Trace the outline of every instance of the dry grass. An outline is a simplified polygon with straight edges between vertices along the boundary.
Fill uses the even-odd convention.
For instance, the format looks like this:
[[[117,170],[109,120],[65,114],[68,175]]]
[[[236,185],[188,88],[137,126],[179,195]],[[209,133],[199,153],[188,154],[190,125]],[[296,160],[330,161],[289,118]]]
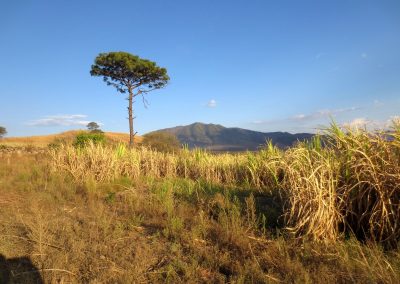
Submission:
[[[336,139],[330,142],[340,154],[340,162],[338,191],[345,205],[343,215],[346,219],[344,225],[359,237],[371,239],[374,241],[386,243],[395,247],[400,239],[400,133],[399,129],[393,133],[390,142],[385,134],[381,133],[373,135],[364,131],[348,131],[344,133],[334,127],[330,130]]]
[[[354,235],[361,240],[367,240],[384,244],[386,248],[397,247],[400,239],[400,154],[400,132],[398,126],[394,124],[394,131],[389,135],[385,133],[371,133],[361,130],[341,129],[332,124],[325,137],[326,148],[321,148],[319,143],[304,145],[288,151],[287,156],[291,162],[285,164],[286,182],[286,188],[291,202],[288,217],[291,227],[296,234],[323,240],[335,240],[343,234],[348,235]]]
[[[298,147],[287,151],[287,161],[284,166],[285,172],[284,187],[288,190],[289,204],[286,214],[287,228],[297,236],[306,236],[314,240],[331,241],[336,240],[339,234],[339,224],[343,223],[343,218],[341,210],[344,205],[338,193],[338,170],[339,164],[330,151],[331,150],[320,151],[316,149],[308,149],[305,147]]]
[[[0,144],[7,146],[16,147],[24,147],[28,146],[39,147],[47,147],[50,143],[54,143],[56,141],[63,141],[67,143],[71,143],[75,139],[76,135],[85,130],[73,130],[58,134],[46,135],[39,136],[19,137],[7,137],[0,140]],[[106,138],[113,142],[118,143],[129,143],[129,134],[125,133],[109,132],[105,132]],[[135,136],[135,140],[137,143],[141,143],[143,137],[139,136]]]
[[[12,263],[20,259],[30,259],[46,283],[110,283],[189,283],[294,283],[398,283],[400,272],[400,259],[398,251],[384,252],[375,244],[363,245],[354,239],[330,245],[308,241],[301,242],[290,237],[273,236],[273,227],[265,228],[262,216],[270,217],[270,211],[263,209],[268,195],[251,191],[176,178],[120,178],[110,182],[96,182],[88,180],[83,184],[77,183],[69,176],[59,172],[52,173],[46,160],[39,155],[14,156],[9,165],[0,162],[0,195],[4,201],[0,209],[0,253]],[[12,266],[14,282],[29,283],[33,276],[20,264]]]
[[[399,131],[394,132],[392,141],[360,131],[349,132],[333,127],[324,139],[327,147],[321,147],[320,139],[282,152],[270,145],[258,153],[227,154],[215,155],[202,151],[185,151],[175,154],[165,154],[138,147],[130,150],[124,146],[106,147],[91,145],[83,149],[64,146],[47,154],[11,154],[0,158],[0,267],[3,255],[8,261],[15,282],[29,283],[33,278],[24,266],[10,264],[29,259],[46,283],[226,283],[400,283],[400,253],[396,245],[399,238],[399,184],[400,140]]]
[[[139,147],[129,150],[125,145],[121,144],[116,147],[107,147],[91,144],[83,149],[77,149],[72,146],[64,145],[60,148],[49,151],[52,159],[52,166],[55,171],[68,171],[78,183],[91,179],[98,181],[109,181],[122,176],[134,178],[145,176],[157,178],[170,177],[187,178],[193,180],[199,179],[217,184],[247,186],[261,190],[263,189],[276,187],[278,182],[278,171],[279,159],[281,154],[279,150],[273,147],[263,150],[258,153],[236,154],[223,154],[215,155],[200,149],[190,151],[186,149],[178,153],[172,154],[157,152],[144,147]]]
[[[58,134],[50,135],[37,136],[21,137],[7,137],[2,139],[1,142],[2,145],[11,146],[26,146],[30,145],[38,147],[45,147],[49,144],[59,139],[59,140],[72,141],[75,137],[80,131],[76,130],[72,130],[74,131],[69,131]]]
[[[342,130],[333,125],[324,137],[326,146],[321,148],[320,137],[307,144],[300,144],[283,152],[269,144],[265,149],[256,153],[226,154],[216,155],[200,150],[189,151],[185,150],[175,154],[160,153],[141,147],[130,150],[123,145],[116,147],[106,147],[91,145],[84,149],[78,150],[69,145],[51,152],[52,168],[56,171],[67,171],[76,181],[82,183],[88,180],[93,180],[98,182],[111,181],[122,176],[133,178],[145,177],[160,178],[181,178],[204,181],[215,184],[250,188],[265,192],[278,191],[288,200],[286,214],[287,228],[297,236],[305,236],[314,240],[333,241],[339,238],[342,233],[355,235],[361,239],[368,239],[396,247],[400,237],[400,187],[400,154],[399,131],[393,133],[391,141],[381,134],[373,134],[363,131]]]

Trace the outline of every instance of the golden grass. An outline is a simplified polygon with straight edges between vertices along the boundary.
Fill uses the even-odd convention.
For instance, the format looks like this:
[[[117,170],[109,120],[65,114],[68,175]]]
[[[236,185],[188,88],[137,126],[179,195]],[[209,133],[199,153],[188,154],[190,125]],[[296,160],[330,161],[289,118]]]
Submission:
[[[199,179],[217,184],[234,185],[244,185],[262,190],[277,185],[278,165],[279,150],[272,148],[261,151],[257,154],[252,153],[242,154],[221,154],[217,155],[198,149],[192,151],[184,150],[178,153],[162,153],[143,147],[129,149],[123,144],[113,147],[90,144],[82,150],[69,145],[63,145],[58,149],[54,149],[49,152],[52,158],[52,166],[55,171],[68,171],[78,183],[91,179],[99,182],[110,181],[121,176],[135,178],[146,176],[157,178],[170,177],[177,177],[195,180]]]
[[[106,138],[114,142],[127,143],[129,143],[129,134],[127,133],[108,132],[105,132]],[[143,141],[143,137],[141,136],[135,135],[134,139],[135,143],[139,143],[139,144]]]
[[[341,211],[343,205],[338,194],[338,168],[339,164],[328,148],[324,152],[314,149],[308,149],[304,147],[298,147],[293,149],[288,150],[286,154],[287,159],[284,165],[285,178],[284,183],[289,199],[288,211],[286,213],[288,229],[297,236],[306,236],[314,240],[318,240],[329,241],[336,240],[339,234],[339,224],[343,223],[343,218]]]
[[[398,243],[400,235],[400,129],[391,134],[392,139],[389,141],[384,133],[373,134],[363,131],[350,131],[341,134],[338,129],[334,127],[330,130],[334,133],[335,140],[331,142],[334,148],[341,153],[340,158],[339,180],[338,189],[340,193],[340,197],[346,206],[343,215],[346,219],[344,223],[352,232],[359,236],[370,238],[377,242],[389,243],[395,247]]]

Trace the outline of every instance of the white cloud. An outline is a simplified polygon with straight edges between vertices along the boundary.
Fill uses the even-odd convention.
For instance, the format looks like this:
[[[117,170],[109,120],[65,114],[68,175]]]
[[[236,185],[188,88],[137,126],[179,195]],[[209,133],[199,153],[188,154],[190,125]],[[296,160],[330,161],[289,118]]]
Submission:
[[[386,130],[390,129],[393,125],[394,124],[399,124],[400,122],[400,116],[391,116],[389,119],[385,120],[373,120],[362,117],[353,119],[352,121],[343,124],[344,127],[348,127],[353,129],[357,129],[378,130]]]
[[[296,115],[292,118],[298,120],[296,119],[300,120],[303,119],[307,117],[305,114],[300,114]]]
[[[287,120],[298,121],[303,121],[316,120],[325,117],[334,116],[341,113],[350,112],[360,109],[359,107],[351,107],[349,108],[345,108],[329,110],[330,109],[321,110],[308,114],[299,114],[292,117]]]
[[[362,54],[361,52],[361,56],[364,60],[365,59],[368,57],[368,54],[364,52]]]
[[[92,121],[86,120],[87,116],[88,115],[78,114],[73,114],[71,115],[58,115],[46,116],[42,118],[28,122],[27,124],[31,126],[85,126]],[[101,122],[97,124],[101,125]]]
[[[319,53],[315,55],[315,57],[318,61],[322,56],[326,55],[323,53]]]
[[[216,100],[212,99],[207,103],[207,107],[211,108],[215,108],[217,105],[217,104]]]
[[[390,127],[394,124],[400,125],[400,116],[396,115],[395,116],[391,116],[386,122],[386,127]]]

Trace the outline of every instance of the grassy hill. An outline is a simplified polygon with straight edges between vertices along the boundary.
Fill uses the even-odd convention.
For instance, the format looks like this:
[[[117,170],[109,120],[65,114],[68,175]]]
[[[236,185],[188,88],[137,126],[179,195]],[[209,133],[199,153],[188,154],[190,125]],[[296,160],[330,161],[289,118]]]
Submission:
[[[86,130],[73,130],[55,134],[38,136],[16,137],[10,137],[4,138],[0,140],[0,144],[4,145],[17,147],[24,146],[46,147],[47,145],[56,141],[64,141],[68,143],[73,141],[78,133],[84,132]],[[107,139],[113,142],[118,142],[129,143],[129,134],[125,133],[109,132],[104,132]],[[139,144],[142,140],[142,137],[136,135],[135,139]]]
[[[191,148],[197,147],[204,148],[211,150],[222,151],[234,151],[257,150],[260,146],[265,145],[266,141],[271,140],[273,144],[281,148],[291,147],[296,141],[301,140],[310,139],[314,134],[304,133],[293,134],[286,132],[272,132],[266,133],[238,128],[228,128],[215,124],[194,123],[186,126],[180,126],[159,130],[154,132],[165,132],[170,133],[176,136],[182,144],[186,144]]]

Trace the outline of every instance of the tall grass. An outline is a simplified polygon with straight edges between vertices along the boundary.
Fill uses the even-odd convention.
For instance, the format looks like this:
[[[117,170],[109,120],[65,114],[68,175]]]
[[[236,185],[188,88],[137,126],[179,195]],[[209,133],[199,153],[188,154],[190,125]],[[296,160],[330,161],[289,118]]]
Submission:
[[[393,246],[397,244],[400,234],[400,134],[398,127],[394,124],[395,130],[389,137],[384,133],[371,134],[365,131],[350,131],[344,132],[334,125],[330,130],[332,140],[328,142],[338,152],[337,156],[340,163],[338,189],[345,205],[343,214],[346,219],[345,224],[346,228],[362,238],[369,238],[375,241],[388,243]]]
[[[259,191],[278,192],[287,200],[285,208],[286,229],[296,235],[314,240],[334,241],[343,236],[353,234],[360,239],[367,239],[390,246],[396,246],[400,236],[400,131],[398,125],[394,125],[392,133],[370,133],[365,130],[342,129],[333,124],[323,135],[308,143],[300,143],[294,147],[283,151],[268,143],[265,148],[255,153],[223,154],[217,155],[198,149],[191,151],[186,149],[174,154],[160,153],[143,147],[128,149],[121,145],[115,148],[90,144],[85,149],[76,149],[70,146],[64,146],[59,149],[51,150],[52,169],[66,171],[78,182],[92,180],[100,182],[113,180],[122,176],[133,178],[146,177],[161,178],[165,177],[201,180],[211,183],[242,187]]]
[[[343,217],[341,211],[343,204],[338,193],[338,170],[339,164],[332,152],[327,149],[323,151],[315,149],[299,146],[286,152],[286,162],[284,163],[285,173],[284,186],[287,192],[289,203],[286,214],[286,220],[289,230],[299,236],[303,235],[315,240],[335,240],[339,232],[339,224],[343,222]]]
[[[252,153],[242,154],[226,154],[216,155],[200,149],[192,150],[184,150],[176,154],[162,153],[143,147],[128,149],[122,143],[116,147],[106,147],[90,143],[84,148],[80,149],[67,145],[61,145],[59,149],[51,149],[50,154],[52,158],[52,168],[56,171],[68,171],[75,180],[82,183],[89,179],[92,179],[99,182],[112,180],[121,176],[134,177],[146,176],[155,178],[170,177],[181,177],[195,180],[199,179],[209,182],[228,185],[246,185],[251,188],[264,189],[276,184],[277,161],[280,151],[273,147],[263,150],[256,154]]]

